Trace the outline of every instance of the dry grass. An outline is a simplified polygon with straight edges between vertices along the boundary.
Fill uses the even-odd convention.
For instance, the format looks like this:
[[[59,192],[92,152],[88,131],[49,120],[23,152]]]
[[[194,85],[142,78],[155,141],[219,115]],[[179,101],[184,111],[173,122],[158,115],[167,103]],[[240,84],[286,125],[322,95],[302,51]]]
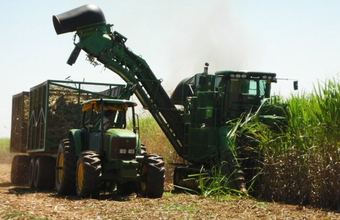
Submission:
[[[1,138],[0,141],[0,163],[11,163],[11,162],[13,155],[9,153],[10,139],[8,138]]]
[[[19,187],[13,186],[9,183],[10,175],[10,164],[0,164],[0,219],[150,219],[253,219],[340,219],[340,214],[301,206],[283,205],[284,204],[262,202],[250,199],[238,198],[230,198],[217,201],[210,198],[204,198],[197,196],[185,194],[173,194],[168,192],[160,199],[153,199],[139,198],[134,195],[127,197],[115,197],[111,195],[102,195],[99,200],[91,199],[79,199],[75,197],[58,197],[54,191],[34,191],[26,187]]]
[[[11,185],[10,180],[11,159],[13,155],[9,153],[9,139],[0,139],[0,156],[1,160],[0,167],[0,219],[107,219],[212,219],[340,219],[340,214],[306,207],[264,202],[246,198],[231,197],[218,200],[211,198],[204,198],[196,195],[180,194],[175,194],[170,191],[165,192],[161,199],[152,199],[140,198],[135,195],[127,197],[119,197],[111,195],[101,195],[99,199],[80,199],[71,196],[67,197],[61,197],[57,195],[55,191],[37,191],[29,189],[27,186],[21,187]],[[160,147],[151,148],[160,144],[156,143],[162,143],[151,138],[146,140],[150,148],[159,154],[169,156],[168,148]],[[171,188],[171,179],[167,185]],[[154,132],[158,132],[156,126]]]

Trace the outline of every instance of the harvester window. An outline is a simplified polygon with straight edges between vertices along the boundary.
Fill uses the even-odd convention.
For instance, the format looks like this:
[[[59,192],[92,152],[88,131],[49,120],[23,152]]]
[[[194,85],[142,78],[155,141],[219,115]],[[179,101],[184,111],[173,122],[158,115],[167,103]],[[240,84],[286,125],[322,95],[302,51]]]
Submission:
[[[231,83],[231,92],[237,92],[243,94],[241,95],[256,96],[262,97],[265,95],[266,87],[266,82],[263,80],[251,80],[244,79],[240,80],[232,80]]]
[[[265,97],[266,93],[266,89],[267,83],[265,80],[260,80],[259,83],[259,93],[260,97]]]
[[[230,92],[233,93],[239,93],[240,91],[240,81],[237,79],[231,79],[230,88]]]
[[[249,83],[249,89],[248,94],[251,95],[257,95],[257,85],[256,81],[250,80]]]

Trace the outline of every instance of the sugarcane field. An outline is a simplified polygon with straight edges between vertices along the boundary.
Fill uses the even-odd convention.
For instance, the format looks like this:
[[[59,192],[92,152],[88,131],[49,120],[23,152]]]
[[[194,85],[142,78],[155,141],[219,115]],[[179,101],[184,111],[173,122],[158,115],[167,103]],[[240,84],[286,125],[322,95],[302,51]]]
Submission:
[[[339,15],[340,2],[270,2],[263,0],[255,2],[229,0],[164,2],[154,0],[121,2],[96,0],[91,4],[63,1],[56,3],[37,2],[33,7],[28,2],[4,4],[4,13],[0,15],[4,24],[2,63],[0,131],[0,219],[283,219],[340,219],[340,72]]]

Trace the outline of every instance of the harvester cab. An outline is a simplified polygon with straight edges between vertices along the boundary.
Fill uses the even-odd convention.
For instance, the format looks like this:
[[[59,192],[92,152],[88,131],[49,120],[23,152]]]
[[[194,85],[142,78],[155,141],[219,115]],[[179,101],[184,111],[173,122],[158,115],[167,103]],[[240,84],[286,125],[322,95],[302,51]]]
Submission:
[[[207,63],[203,73],[199,73],[189,78],[182,80],[178,85],[172,94],[171,99],[175,104],[184,106],[184,110],[190,114],[201,111],[201,114],[192,115],[195,117],[190,121],[191,125],[196,124],[195,127],[204,126],[220,126],[232,119],[238,118],[243,113],[257,110],[263,103],[266,98],[270,98],[271,83],[275,83],[277,82],[275,73],[240,71],[218,71],[214,75],[208,74]],[[209,118],[213,120],[206,120]]]
[[[224,121],[232,119],[237,118],[243,113],[255,111],[259,108],[266,98],[270,98],[271,83],[276,83],[276,74],[274,73],[257,72],[239,71],[220,71],[215,73],[218,76],[223,76],[223,77],[220,83],[221,86],[225,92],[224,100],[223,107],[224,105],[223,117]]]

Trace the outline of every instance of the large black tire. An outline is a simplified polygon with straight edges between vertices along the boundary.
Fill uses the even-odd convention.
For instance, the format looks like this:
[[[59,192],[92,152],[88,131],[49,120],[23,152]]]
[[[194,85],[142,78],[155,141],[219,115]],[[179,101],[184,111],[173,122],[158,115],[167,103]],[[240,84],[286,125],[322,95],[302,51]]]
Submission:
[[[146,155],[147,153],[145,145],[141,144],[141,155]]]
[[[198,178],[200,177],[196,176],[201,173],[200,168],[196,167],[175,167],[174,172],[173,180],[174,188],[175,190],[180,192],[183,191],[193,192],[194,191],[198,192],[199,191],[198,184]],[[191,177],[191,175],[195,176],[196,177]]]
[[[147,154],[144,159],[141,170],[141,177],[142,179],[140,183],[140,194],[143,196],[150,198],[161,198],[163,194],[164,190],[164,185],[165,171],[163,158],[157,155],[153,154]]]
[[[55,184],[55,160],[53,157],[47,156],[40,156],[42,157],[38,157],[35,163],[34,172],[34,186],[36,189],[45,190],[49,190],[54,189]]]
[[[100,189],[101,162],[99,156],[96,152],[92,151],[85,151],[83,152],[82,152],[78,159],[77,163],[76,176],[76,187],[77,195],[82,198],[86,198],[90,197],[94,198],[98,197]]]
[[[76,171],[77,159],[74,148],[70,146],[70,142],[68,139],[64,139],[60,144],[58,150],[56,161],[56,167],[55,184],[57,193],[62,195],[66,195],[75,194],[76,192]]]
[[[29,156],[25,155],[15,155],[12,161],[11,172],[11,183],[15,185],[24,185],[28,183],[28,175],[30,159],[31,159]]]
[[[34,189],[35,187],[35,166],[37,158],[38,157],[32,157],[30,161],[28,175],[28,184],[31,189]]]

